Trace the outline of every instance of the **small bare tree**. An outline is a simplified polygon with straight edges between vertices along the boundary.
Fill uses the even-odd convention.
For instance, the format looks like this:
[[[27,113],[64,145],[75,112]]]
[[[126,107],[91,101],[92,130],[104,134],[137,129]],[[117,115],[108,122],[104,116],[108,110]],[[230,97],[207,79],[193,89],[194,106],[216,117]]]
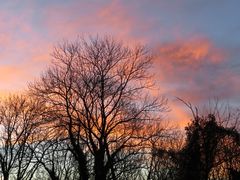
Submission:
[[[24,96],[10,96],[5,100],[1,102],[0,107],[0,168],[3,175],[3,180],[8,180],[10,177],[18,180],[23,179],[31,179],[38,165],[37,163],[33,163],[34,156],[33,155],[33,148],[30,148],[30,146],[34,147],[34,142],[35,140],[34,135],[37,131],[43,110],[44,106],[37,101],[31,99]]]
[[[30,85],[31,92],[47,103],[50,108],[56,112],[55,122],[58,126],[56,131],[62,131],[68,138],[70,142],[70,149],[78,163],[78,167],[80,174],[80,179],[85,180],[92,176],[96,179],[116,179],[119,170],[116,169],[121,161],[126,160],[130,157],[132,152],[140,146],[142,141],[141,136],[141,131],[145,125],[153,123],[153,120],[159,120],[159,113],[166,109],[166,103],[165,99],[152,98],[147,91],[150,85],[151,75],[147,72],[151,65],[151,61],[152,57],[144,47],[140,46],[132,48],[126,47],[119,43],[108,37],[103,38],[95,37],[97,38],[81,39],[72,43],[66,42],[55,48],[53,54],[53,65],[42,76],[40,80]],[[127,151],[130,147],[132,149]]]
[[[56,131],[52,123],[51,127],[44,121],[47,119],[53,117],[51,113],[51,116],[45,114],[45,116],[42,120],[42,124],[39,128],[38,137],[32,146],[29,147],[33,149],[32,150],[34,155],[35,163],[38,164],[38,169],[34,175],[33,179],[44,179],[59,180],[66,179],[70,180],[73,179],[77,179],[78,175],[76,163],[74,158],[72,154],[69,149],[68,141],[66,138],[66,136]]]

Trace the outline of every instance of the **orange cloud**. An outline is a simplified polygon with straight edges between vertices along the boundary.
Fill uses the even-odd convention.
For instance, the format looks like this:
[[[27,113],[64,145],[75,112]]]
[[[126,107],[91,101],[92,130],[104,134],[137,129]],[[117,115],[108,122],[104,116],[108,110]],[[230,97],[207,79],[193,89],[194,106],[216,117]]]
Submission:
[[[189,65],[193,65],[198,64],[203,62],[208,63],[208,62],[213,63],[218,63],[226,58],[226,53],[221,49],[214,47],[213,43],[208,39],[204,38],[193,38],[195,39],[185,40],[181,40],[174,42],[166,43],[162,45],[159,46],[157,50],[162,60],[169,60],[174,62],[180,65],[180,64]]]
[[[8,82],[8,81],[13,79],[14,77],[14,73],[15,75],[19,73],[19,68],[15,67],[11,67],[7,66],[8,67],[4,66],[1,66],[0,69],[0,75],[1,73],[0,78],[0,80],[1,82],[5,81],[3,82]]]
[[[171,106],[172,110],[170,116],[169,114],[169,118],[173,124],[177,125],[181,128],[182,128],[186,127],[189,122],[190,122],[191,118],[192,118],[190,114],[183,109],[186,107],[182,107],[174,104],[171,104]]]
[[[9,93],[16,92],[24,90],[27,86],[27,83],[31,81],[38,76],[41,70],[41,67],[43,71],[42,62],[30,61],[30,58],[29,61],[24,62],[26,63],[21,63],[13,65],[0,65],[0,96]]]
[[[204,38],[191,38],[185,40],[183,39],[158,45],[156,51],[158,55],[155,61],[154,71],[162,93],[171,98],[174,97],[179,97],[195,105],[200,105],[213,98],[219,97],[221,100],[225,98],[231,98],[232,96],[236,96],[236,92],[239,92],[239,88],[236,82],[236,77],[238,77],[227,65],[231,60],[227,49],[223,49],[216,46],[210,39]],[[182,127],[186,126],[192,116],[187,112],[187,108],[182,105],[170,102],[171,113],[169,113],[169,119],[173,119],[175,123]]]
[[[191,38],[184,40],[183,39],[158,45],[155,49],[157,56],[155,60],[155,65],[156,65],[154,70],[157,76],[157,79],[163,83],[170,83],[170,89],[173,90],[177,89],[173,87],[173,83],[196,83],[196,78],[200,78],[204,76],[203,72],[209,73],[212,72],[211,68],[217,68],[214,67],[223,64],[228,57],[227,50],[216,47],[209,39],[205,38]],[[205,79],[204,82],[209,80]],[[210,76],[206,78],[211,78]]]

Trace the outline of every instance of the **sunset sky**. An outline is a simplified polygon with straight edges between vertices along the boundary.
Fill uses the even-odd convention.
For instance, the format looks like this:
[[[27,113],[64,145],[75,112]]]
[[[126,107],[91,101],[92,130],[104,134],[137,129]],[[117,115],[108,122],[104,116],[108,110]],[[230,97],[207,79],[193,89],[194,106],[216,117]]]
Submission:
[[[151,48],[157,55],[152,70],[156,78],[156,84],[159,89],[158,93],[169,98],[169,105],[172,109],[167,118],[184,123],[189,119],[186,109],[175,97],[179,97],[196,105],[208,103],[209,99],[217,98],[222,101],[240,107],[240,21],[239,0],[124,0],[120,1],[86,0],[38,0],[34,1],[26,0],[19,0],[5,1],[1,0],[0,9],[0,93],[2,97],[9,93],[23,90],[27,88],[27,83],[36,79],[48,65],[51,59],[50,53],[55,45],[65,39],[73,40],[79,35],[111,35],[127,44],[144,44]]]

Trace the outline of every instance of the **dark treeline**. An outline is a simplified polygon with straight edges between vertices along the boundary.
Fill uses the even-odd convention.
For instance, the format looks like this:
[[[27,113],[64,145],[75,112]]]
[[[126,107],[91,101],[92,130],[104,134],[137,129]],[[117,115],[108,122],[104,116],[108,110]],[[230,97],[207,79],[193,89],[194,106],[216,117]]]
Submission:
[[[74,42],[65,42],[56,47],[52,54],[53,59],[52,64],[36,81],[31,83],[26,93],[21,95],[12,95],[2,100],[0,104],[0,177],[4,180],[12,179],[23,180],[37,179],[66,180],[88,180],[92,179],[105,180],[127,179],[142,180],[240,180],[240,148],[239,123],[240,111],[221,107],[217,103],[201,112],[190,104],[182,101],[192,112],[193,116],[191,121],[185,129],[185,134],[177,128],[170,128],[161,116],[168,110],[166,98],[154,96],[152,91],[154,85],[150,71],[153,56],[144,46],[127,47],[109,37],[97,38],[79,39]]]

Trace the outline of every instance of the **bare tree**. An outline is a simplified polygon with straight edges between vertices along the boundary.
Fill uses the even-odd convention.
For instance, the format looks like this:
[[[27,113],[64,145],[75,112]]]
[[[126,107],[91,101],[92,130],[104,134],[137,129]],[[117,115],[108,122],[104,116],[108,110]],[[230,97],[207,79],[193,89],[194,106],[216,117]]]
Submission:
[[[58,131],[63,131],[69,139],[70,143],[70,149],[78,163],[78,169],[80,173],[80,179],[85,180],[92,176],[96,179],[116,179],[118,164],[131,155],[126,150],[131,147],[132,151],[141,145],[141,129],[153,120],[159,120],[159,112],[166,110],[166,101],[163,99],[153,98],[148,94],[148,89],[151,85],[150,83],[151,77],[148,70],[151,65],[151,61],[152,57],[144,47],[140,46],[132,48],[126,47],[119,43],[108,37],[103,38],[95,37],[97,38],[81,39],[72,43],[66,42],[55,48],[53,54],[53,65],[42,76],[40,80],[30,85],[30,89],[34,95],[40,97],[50,108],[56,112],[56,116],[55,123],[58,124]]]
[[[5,100],[1,102],[0,107],[0,127],[1,131],[0,136],[0,168],[3,175],[3,180],[8,180],[10,177],[18,180],[23,179],[31,179],[36,169],[38,164],[33,164],[33,153],[32,148],[28,148],[34,144],[34,135],[37,131],[38,126],[41,118],[41,114],[43,111],[44,106],[37,101],[31,99],[24,96],[10,96]]]
[[[150,144],[150,152],[146,150],[145,151],[150,153],[148,154],[144,163],[146,163],[147,177],[148,180],[154,179],[165,180],[175,180],[178,172],[178,152],[183,148],[184,144],[184,135],[182,131],[175,127],[176,128],[171,128],[167,127],[169,128],[165,128],[165,132],[162,130],[159,131],[165,133],[161,133],[154,136],[149,140]]]
[[[44,179],[49,178],[47,179],[56,180],[67,179],[69,180],[78,178],[78,171],[77,173],[76,163],[69,149],[68,141],[64,135],[56,131],[54,125],[50,126],[45,122],[46,116],[42,122],[41,126],[40,126],[37,139],[34,143],[34,145],[32,150],[34,155],[35,163],[39,164],[38,167],[38,171],[35,173],[33,178],[38,179]],[[47,116],[48,118],[52,118],[48,115]]]

